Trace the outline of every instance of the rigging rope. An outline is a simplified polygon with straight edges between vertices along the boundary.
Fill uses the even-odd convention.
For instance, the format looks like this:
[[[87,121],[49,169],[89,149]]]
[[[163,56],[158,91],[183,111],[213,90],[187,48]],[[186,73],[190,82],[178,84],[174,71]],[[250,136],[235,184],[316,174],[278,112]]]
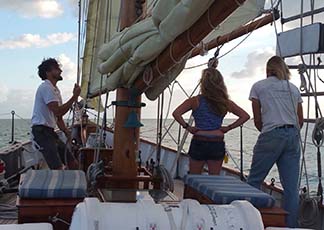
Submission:
[[[310,198],[303,196],[301,196],[299,212],[298,221],[300,226],[305,227],[314,227],[314,223],[315,225],[320,216],[320,212],[318,208],[318,202],[316,199]]]
[[[252,31],[246,35],[241,41],[229,50],[217,58],[220,59],[224,57],[230,53],[243,43],[252,33],[254,31]],[[183,68],[186,70],[192,69],[203,66],[209,63],[207,62],[206,62],[196,65],[188,67]],[[222,44],[221,48],[223,46]]]
[[[157,123],[158,121],[157,138],[157,158],[156,156],[157,162],[158,167],[160,164],[161,151],[162,137],[162,129],[163,115],[164,99],[164,95],[163,91],[160,97],[159,95],[159,101],[158,105],[159,107],[158,109],[160,114],[158,114],[158,118]]]

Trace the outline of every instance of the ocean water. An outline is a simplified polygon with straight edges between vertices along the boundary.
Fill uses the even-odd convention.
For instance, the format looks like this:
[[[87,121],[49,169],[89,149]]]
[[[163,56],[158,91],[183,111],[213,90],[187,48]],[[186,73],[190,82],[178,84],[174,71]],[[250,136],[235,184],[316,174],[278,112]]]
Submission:
[[[305,133],[307,132],[305,155],[307,177],[309,182],[310,190],[314,192],[317,188],[318,181],[317,152],[317,148],[312,143],[312,138],[313,124],[310,124],[307,130],[305,125],[304,126],[301,133],[303,143],[305,140]],[[242,129],[243,171],[248,174],[250,167],[254,145],[255,145],[259,133],[254,126],[253,119],[245,123]],[[229,162],[225,165],[233,168],[240,169],[241,135],[241,131],[239,127],[227,133],[225,136],[226,147],[230,155]],[[183,131],[176,122],[170,119],[163,122],[163,145],[176,149],[177,145],[178,139],[182,137]],[[30,120],[16,119],[14,122],[14,141],[25,141],[30,139]],[[147,139],[156,143],[157,131],[157,123],[155,119],[142,119],[143,126],[140,132],[142,138]],[[10,119],[0,119],[0,148],[8,145],[12,138],[12,124]],[[276,184],[280,184],[277,167],[274,166],[266,179],[268,181],[274,178]],[[306,176],[304,168],[300,185],[301,188],[306,186]],[[183,150],[187,152],[189,147],[191,136],[189,135],[185,143]],[[225,119],[224,124],[230,124],[233,120],[229,119]],[[321,153],[321,161],[324,162],[324,155]],[[319,151],[324,154],[324,149],[322,146]],[[289,162],[287,162],[287,167],[289,167]]]
[[[11,119],[0,119],[0,148],[4,148],[3,147],[8,145],[12,140],[17,141],[26,141],[30,139],[30,130],[31,124],[29,119],[15,119],[13,124],[14,128],[13,130],[12,127],[12,123]],[[13,134],[13,139],[12,136],[12,132]]]

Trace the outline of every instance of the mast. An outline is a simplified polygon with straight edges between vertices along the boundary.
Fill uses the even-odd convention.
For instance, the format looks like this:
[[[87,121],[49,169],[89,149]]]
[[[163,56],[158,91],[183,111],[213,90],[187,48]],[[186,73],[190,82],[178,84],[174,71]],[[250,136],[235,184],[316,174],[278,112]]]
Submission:
[[[128,115],[134,110],[140,119],[141,108],[132,108],[124,106],[118,106],[118,102],[123,101],[129,101],[131,95],[128,89],[122,88],[118,88],[116,95],[116,114],[114,138],[113,168],[112,172],[113,176],[117,176],[136,177],[137,173],[136,156],[137,151],[138,153],[139,135],[139,128],[125,128],[124,126],[128,118]],[[120,30],[132,25],[136,21],[137,17],[136,10],[136,1],[132,0],[121,0],[120,19]],[[137,187],[136,183],[121,183],[117,185],[120,188],[132,188]],[[135,103],[141,103],[141,95],[134,97]]]

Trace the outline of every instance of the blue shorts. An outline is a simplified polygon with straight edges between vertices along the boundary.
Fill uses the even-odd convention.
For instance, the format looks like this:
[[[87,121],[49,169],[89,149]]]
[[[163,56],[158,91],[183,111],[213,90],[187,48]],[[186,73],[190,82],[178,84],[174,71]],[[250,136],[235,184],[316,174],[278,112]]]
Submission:
[[[223,141],[206,141],[202,140],[192,139],[191,142],[189,149],[188,155],[194,160],[200,161],[215,160],[221,160],[224,158],[225,152],[225,142]]]

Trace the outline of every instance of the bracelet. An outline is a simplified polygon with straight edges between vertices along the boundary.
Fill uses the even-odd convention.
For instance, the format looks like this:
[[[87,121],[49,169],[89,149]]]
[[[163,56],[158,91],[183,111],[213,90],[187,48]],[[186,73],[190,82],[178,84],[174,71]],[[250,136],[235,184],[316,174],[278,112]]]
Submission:
[[[185,125],[181,126],[185,129],[187,129],[189,126],[188,122],[187,124],[186,122]]]

